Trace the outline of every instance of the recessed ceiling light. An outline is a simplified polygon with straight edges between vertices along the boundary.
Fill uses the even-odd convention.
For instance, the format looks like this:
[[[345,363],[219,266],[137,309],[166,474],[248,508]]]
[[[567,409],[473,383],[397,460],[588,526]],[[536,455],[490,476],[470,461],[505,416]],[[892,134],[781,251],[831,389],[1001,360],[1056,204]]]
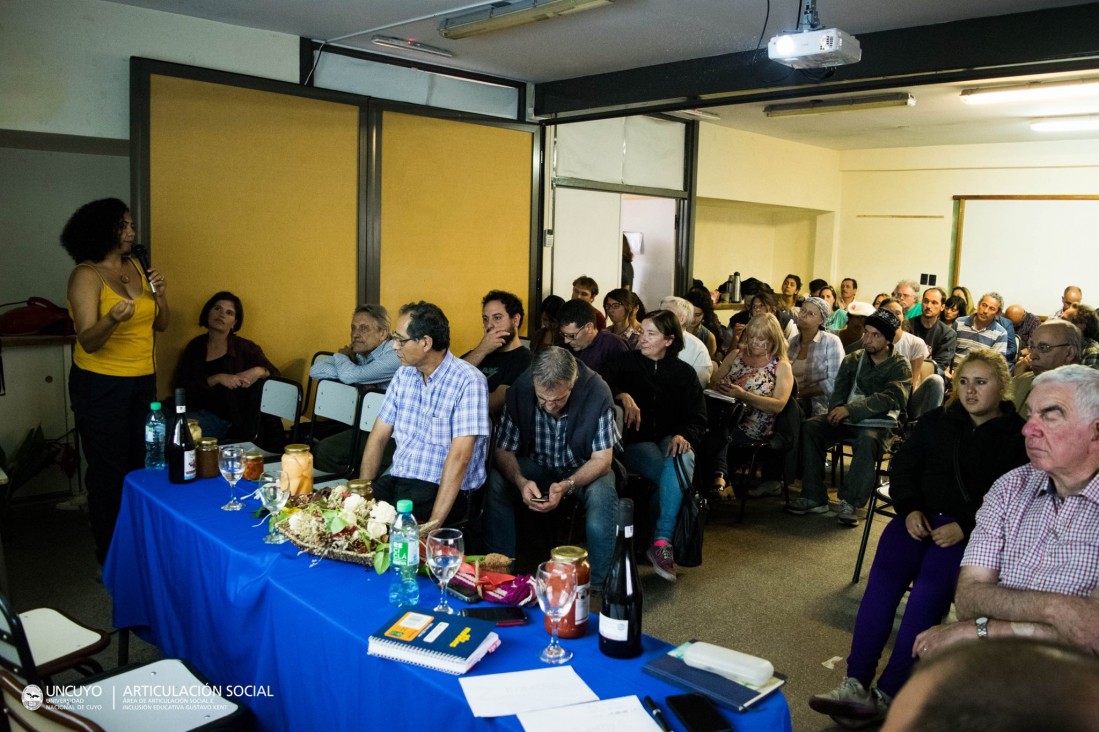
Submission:
[[[371,37],[371,43],[385,47],[408,51],[414,51],[448,58],[452,58],[454,55],[451,51],[441,48],[425,44],[410,39],[406,39],[390,36],[376,35]]]
[[[1099,116],[1095,115],[1088,116],[1078,116],[1032,119],[1030,126],[1032,130],[1040,132],[1063,132],[1099,130]]]
[[[963,102],[972,105],[1052,100],[1099,94],[1099,78],[1084,78],[1065,81],[1035,82],[1024,84],[972,88],[963,90],[960,95]]]

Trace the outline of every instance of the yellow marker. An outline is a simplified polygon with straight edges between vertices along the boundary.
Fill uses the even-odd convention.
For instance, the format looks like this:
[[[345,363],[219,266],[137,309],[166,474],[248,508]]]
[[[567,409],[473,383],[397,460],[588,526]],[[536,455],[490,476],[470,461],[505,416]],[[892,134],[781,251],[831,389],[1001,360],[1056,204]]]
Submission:
[[[471,638],[470,633],[470,628],[467,626],[460,632],[450,644],[450,647],[455,647],[461,643],[468,641]]]

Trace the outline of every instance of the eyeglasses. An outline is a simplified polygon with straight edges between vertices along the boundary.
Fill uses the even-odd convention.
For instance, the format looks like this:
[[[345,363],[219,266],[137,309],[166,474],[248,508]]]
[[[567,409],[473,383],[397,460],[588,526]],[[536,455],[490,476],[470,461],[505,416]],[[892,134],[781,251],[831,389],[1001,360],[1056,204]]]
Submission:
[[[535,395],[538,403],[544,407],[560,404],[567,401],[572,392],[571,388],[560,395],[551,397],[540,395],[535,390]]]
[[[395,333],[390,335],[388,339],[392,343],[396,344],[397,348],[401,348],[410,341],[419,340],[418,338],[402,337],[399,334]]]
[[[1055,344],[1039,343],[1032,346],[1032,350],[1035,350],[1043,354],[1048,354],[1053,348],[1068,347],[1070,344],[1065,343],[1061,344]]]
[[[579,335],[587,327],[586,323],[585,325],[579,329],[574,333],[567,333],[563,328],[559,331],[562,338],[565,342],[571,342],[575,340]]]

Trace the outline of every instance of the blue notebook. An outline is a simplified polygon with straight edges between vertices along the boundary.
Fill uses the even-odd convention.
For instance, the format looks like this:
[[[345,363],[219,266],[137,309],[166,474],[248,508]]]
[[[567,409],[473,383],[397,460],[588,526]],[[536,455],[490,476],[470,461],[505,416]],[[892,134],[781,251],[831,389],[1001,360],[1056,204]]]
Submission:
[[[465,673],[486,655],[499,645],[499,637],[494,631],[495,625],[487,621],[455,615],[439,614],[420,608],[400,611],[369,637],[367,654],[406,662],[458,675]]]
[[[647,662],[643,668],[644,672],[678,687],[702,694],[712,699],[715,703],[735,711],[742,712],[780,687],[785,683],[785,677],[778,673],[762,685],[756,686],[736,682],[717,674],[688,666],[682,659],[684,651],[693,643],[689,642],[669,651]]]

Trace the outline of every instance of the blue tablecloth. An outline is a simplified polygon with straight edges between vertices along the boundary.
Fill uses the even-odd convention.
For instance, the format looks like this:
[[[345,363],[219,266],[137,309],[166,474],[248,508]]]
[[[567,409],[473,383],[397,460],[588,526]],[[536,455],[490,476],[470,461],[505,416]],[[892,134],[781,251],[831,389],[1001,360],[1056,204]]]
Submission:
[[[315,566],[290,543],[270,547],[261,541],[267,526],[257,526],[250,510],[229,512],[218,510],[228,497],[227,483],[215,478],[184,486],[169,484],[165,473],[140,470],[127,476],[122,507],[103,577],[114,598],[114,625],[134,628],[167,656],[187,658],[217,686],[257,687],[243,702],[253,709],[263,730],[370,730],[374,729],[521,730],[516,716],[477,720],[468,709],[457,677],[366,655],[368,637],[397,611],[386,600],[390,575],[328,559]],[[642,673],[644,662],[671,647],[655,638],[644,637],[642,657],[621,662],[601,655],[594,631],[583,639],[564,642],[576,653],[571,665],[601,699],[647,693],[659,702],[680,690]],[[502,645],[474,668],[471,675],[541,668],[536,656],[548,641],[539,610],[533,609],[529,626],[499,628]],[[789,710],[782,693],[776,693],[745,714],[728,713],[736,730],[791,730]],[[425,603],[435,603],[437,588],[421,578],[421,595]],[[408,723],[397,724],[398,708]],[[668,715],[678,731],[678,720]]]

